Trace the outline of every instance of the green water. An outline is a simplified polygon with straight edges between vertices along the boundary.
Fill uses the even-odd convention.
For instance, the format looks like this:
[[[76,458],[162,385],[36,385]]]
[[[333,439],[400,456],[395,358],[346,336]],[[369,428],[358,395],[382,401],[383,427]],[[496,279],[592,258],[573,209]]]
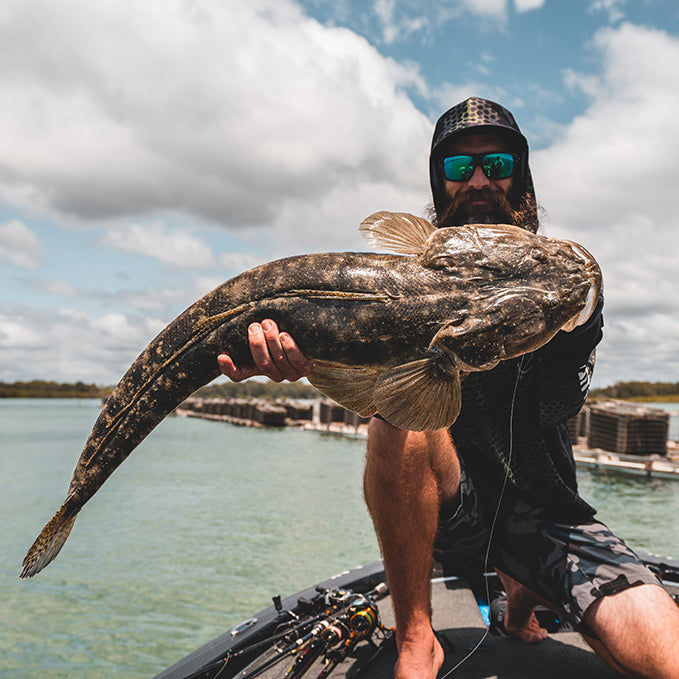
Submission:
[[[34,579],[20,582],[17,577],[23,554],[41,528],[64,499],[72,471],[84,441],[99,411],[97,402],[0,400],[0,618],[0,675],[3,679],[33,677],[148,677],[270,603],[272,594],[289,594],[339,571],[378,558],[378,551],[361,495],[362,443],[294,430],[255,430],[191,419],[167,418],[88,503],[58,559]]]
[[[0,400],[0,678],[5,679],[87,677],[151,677],[178,659],[269,604],[273,594],[290,594],[340,571],[378,558],[378,549],[360,491],[365,442],[294,430],[257,430],[192,419],[167,418],[87,504],[59,558],[35,578],[20,582],[17,577],[25,550],[63,500],[77,457],[99,411],[97,401],[13,400]],[[582,494],[600,508],[600,515],[636,547],[679,556],[679,482],[657,481],[581,472]]]

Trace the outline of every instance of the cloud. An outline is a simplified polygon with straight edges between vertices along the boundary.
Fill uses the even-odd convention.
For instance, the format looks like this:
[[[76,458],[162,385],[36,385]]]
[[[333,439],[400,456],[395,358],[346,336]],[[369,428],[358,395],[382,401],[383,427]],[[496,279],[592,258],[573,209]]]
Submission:
[[[386,172],[401,191],[413,194],[422,188],[420,168],[401,161],[425,150],[431,125],[406,96],[406,88],[424,86],[416,69],[383,58],[366,40],[343,28],[322,26],[289,0],[199,0],[194,3],[66,0],[58,6],[46,0],[10,0],[10,9],[0,31],[4,49],[0,72],[4,104],[0,113],[0,199],[23,202],[22,208],[59,213],[87,221],[146,215],[172,210],[231,227],[273,224],[288,200],[319,204],[340,185],[350,194],[356,184],[379,186]]]
[[[572,121],[561,138],[546,151],[539,153],[541,174],[556,195],[550,195],[549,202],[558,201],[560,219],[579,230],[590,230],[594,219],[600,224],[597,230],[610,229],[617,225],[638,224],[640,220],[649,218],[659,227],[675,219],[676,201],[671,187],[679,183],[679,166],[674,160],[679,152],[679,137],[676,133],[676,113],[679,108],[679,39],[659,30],[625,24],[618,29],[606,29],[597,34],[594,45],[602,54],[603,70],[593,87],[590,76],[585,79],[586,91],[592,94],[592,101],[586,112]],[[564,184],[570,196],[578,195],[578,200],[564,200]],[[576,78],[569,73],[568,79],[572,84]],[[588,208],[586,212],[580,207],[584,201]]]
[[[460,4],[468,11],[474,14],[485,16],[504,17],[507,10],[507,0],[461,0]],[[452,5],[458,4],[453,2]]]
[[[588,8],[589,13],[600,12],[604,12],[608,14],[609,23],[616,23],[624,18],[624,13],[621,8],[626,4],[626,0],[593,0]]]
[[[517,11],[522,13],[528,11],[541,8],[545,5],[545,0],[513,0]]]
[[[411,16],[407,14],[396,17],[396,0],[375,0],[373,9],[382,26],[383,39],[386,44],[390,44],[403,39],[412,34],[420,32],[430,27],[430,18],[421,15]]]
[[[434,36],[449,32],[451,22],[454,30],[486,31],[507,24],[509,0],[439,0],[427,3],[417,0],[372,0],[372,12],[366,12],[365,2],[361,0],[346,0],[342,2],[324,3],[319,0],[302,0],[306,6],[323,7],[323,12],[329,14],[336,23],[344,23],[353,20],[361,33],[376,20],[378,25],[368,32],[381,33],[381,41],[389,45],[415,38],[424,42],[430,42]],[[514,4],[518,12],[522,12],[543,7],[545,0],[515,0]]]
[[[78,290],[73,286],[61,280],[51,280],[47,281],[38,279],[23,279],[22,283],[25,287],[29,287],[51,295],[66,297],[77,297],[83,295],[82,291]]]
[[[398,3],[394,0],[374,0],[373,10],[381,25],[383,41],[387,44],[406,39],[414,34],[426,34],[442,28],[447,23],[467,15],[485,20],[494,19],[502,23],[506,20],[508,0],[450,0],[434,3],[423,3],[416,0],[402,0]],[[541,6],[545,0],[515,0],[518,11]],[[362,6],[357,3],[354,11],[361,12]]]
[[[20,268],[35,269],[41,266],[42,262],[41,252],[42,248],[39,238],[21,221],[15,219],[0,225],[0,259]]]
[[[679,109],[679,40],[663,31],[624,23],[617,28],[598,32],[591,47],[601,55],[601,71],[595,78],[570,72],[565,75],[570,87],[582,82],[582,90],[592,98],[587,110],[562,129],[559,139],[548,148],[535,153],[532,161],[538,195],[548,209],[548,232],[577,239],[596,255],[604,273],[607,308],[607,328],[601,354],[611,356],[600,360],[608,382],[627,379],[659,379],[676,377],[676,358],[679,352],[675,318],[679,317],[679,301],[676,296],[676,253],[679,249],[679,219],[674,188],[679,182],[679,136],[676,131],[676,113]],[[625,351],[637,358],[628,362],[617,360]],[[647,359],[650,354],[662,359],[654,362]],[[612,366],[617,361],[618,374],[614,376]]]
[[[116,313],[94,316],[72,309],[64,309],[54,312],[14,307],[0,313],[0,350],[3,356],[3,369],[0,373],[0,380],[11,381],[18,379],[62,379],[109,384],[115,384],[132,361],[165,324],[157,319],[131,316]],[[77,352],[64,350],[65,347],[78,347]],[[15,371],[17,365],[22,365],[19,377]]]
[[[107,230],[105,234],[100,240],[98,245],[130,253],[142,255],[156,259],[170,267],[208,269],[215,267],[216,260],[210,247],[199,239],[182,229],[171,229],[160,223],[152,224],[133,224],[119,225]]]

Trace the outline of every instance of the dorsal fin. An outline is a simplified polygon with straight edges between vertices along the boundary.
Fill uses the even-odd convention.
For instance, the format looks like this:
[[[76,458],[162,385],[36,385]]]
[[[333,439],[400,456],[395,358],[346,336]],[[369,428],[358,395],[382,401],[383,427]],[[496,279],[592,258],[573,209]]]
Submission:
[[[366,218],[359,226],[359,230],[369,244],[376,249],[384,248],[397,254],[418,255],[423,252],[425,244],[430,234],[436,231],[436,227],[425,219],[406,213],[393,213],[385,211],[380,211]]]

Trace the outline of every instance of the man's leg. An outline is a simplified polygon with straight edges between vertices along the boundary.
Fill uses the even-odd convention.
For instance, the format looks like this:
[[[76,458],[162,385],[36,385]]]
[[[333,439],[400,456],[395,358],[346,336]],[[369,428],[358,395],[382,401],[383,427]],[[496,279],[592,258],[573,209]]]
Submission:
[[[503,585],[507,598],[507,608],[504,622],[505,630],[509,635],[526,644],[535,644],[544,641],[548,635],[547,630],[541,627],[534,610],[537,605],[552,607],[547,601],[539,597],[527,588],[499,569],[495,569]]]
[[[630,588],[598,600],[586,612],[584,620],[598,635],[599,642],[586,638],[592,647],[609,663],[633,677],[643,677],[649,679],[679,679],[679,608],[666,591],[657,585],[646,584]]]
[[[393,603],[396,625],[396,639],[399,657],[395,673],[396,679],[435,679],[444,657],[443,650],[434,635],[431,625],[431,589],[430,584],[433,546],[438,524],[441,502],[452,502],[459,493],[460,467],[449,433],[445,430],[434,432],[409,432],[398,429],[374,417],[370,424],[364,483],[365,495],[381,548]]]

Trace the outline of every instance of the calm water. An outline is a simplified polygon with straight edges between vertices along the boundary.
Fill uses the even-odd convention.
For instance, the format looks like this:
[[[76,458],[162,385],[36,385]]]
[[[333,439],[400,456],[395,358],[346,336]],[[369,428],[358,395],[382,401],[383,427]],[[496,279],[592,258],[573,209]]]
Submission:
[[[288,594],[340,571],[378,558],[378,549],[360,492],[364,442],[294,430],[256,430],[191,419],[167,418],[88,503],[58,559],[33,580],[17,580],[23,553],[64,498],[73,467],[98,412],[97,401],[0,400],[0,610],[0,675],[3,679],[87,677],[151,677],[182,656],[268,605],[273,594]],[[638,548],[677,556],[679,552],[679,483],[581,472],[582,494],[600,508],[600,516]]]

